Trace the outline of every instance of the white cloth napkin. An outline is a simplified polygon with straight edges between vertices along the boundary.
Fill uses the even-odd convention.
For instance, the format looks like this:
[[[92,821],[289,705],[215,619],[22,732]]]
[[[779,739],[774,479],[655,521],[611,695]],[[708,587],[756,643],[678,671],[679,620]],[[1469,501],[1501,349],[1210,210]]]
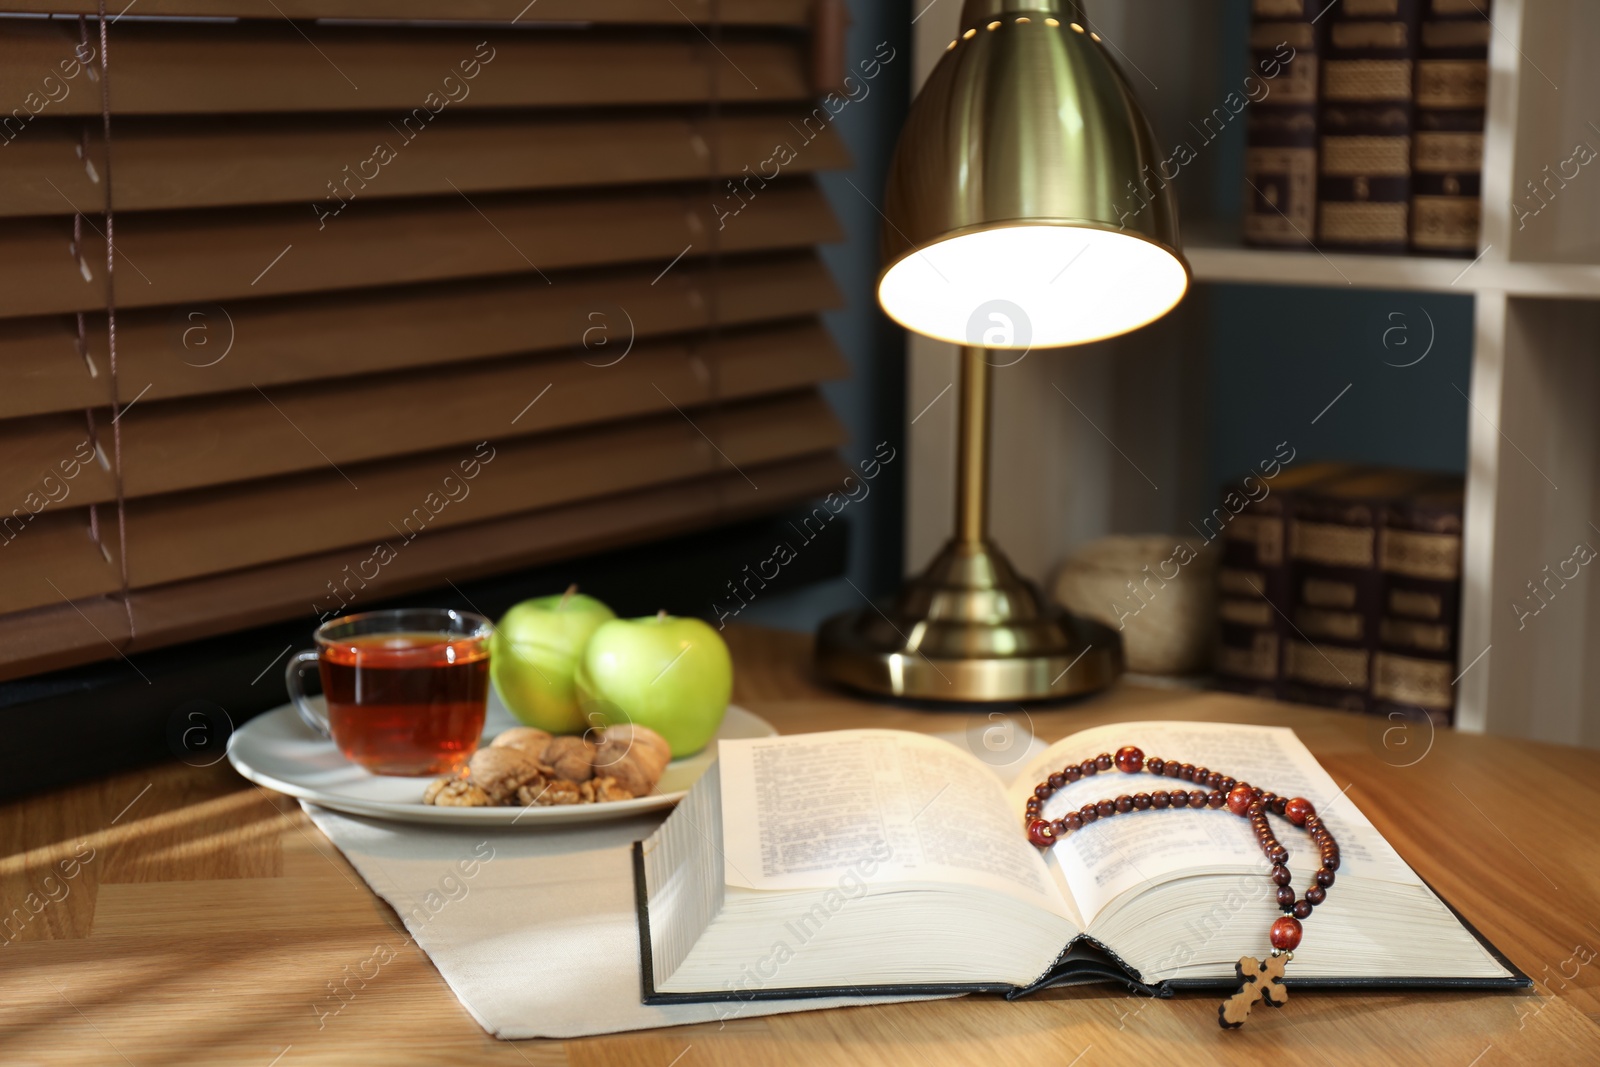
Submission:
[[[662,820],[659,815],[530,831],[423,826],[395,823],[336,813],[302,801],[309,816],[377,894],[393,907],[468,1012],[490,1033],[500,1039],[567,1038],[814,1009],[925,998],[828,998],[651,1006],[643,1004],[631,843],[649,835]]]

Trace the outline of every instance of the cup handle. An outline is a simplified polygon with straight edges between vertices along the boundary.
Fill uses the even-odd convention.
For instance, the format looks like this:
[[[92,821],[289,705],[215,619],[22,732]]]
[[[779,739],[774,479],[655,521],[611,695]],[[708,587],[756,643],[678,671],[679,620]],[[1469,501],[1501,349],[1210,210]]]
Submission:
[[[308,649],[295,654],[286,664],[285,681],[290,698],[303,722],[318,735],[326,739],[331,738],[331,732],[324,714],[318,712],[305,695],[302,679],[305,666],[318,664],[319,654],[316,650]]]

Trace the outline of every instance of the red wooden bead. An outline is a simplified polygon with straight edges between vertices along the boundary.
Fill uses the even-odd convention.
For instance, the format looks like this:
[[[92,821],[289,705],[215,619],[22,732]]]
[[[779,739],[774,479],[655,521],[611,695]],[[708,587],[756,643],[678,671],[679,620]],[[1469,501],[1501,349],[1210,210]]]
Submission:
[[[1134,746],[1124,746],[1116,751],[1114,758],[1117,768],[1122,772],[1131,774],[1140,772],[1143,766],[1144,754],[1140,749]]]
[[[1308,817],[1315,814],[1315,809],[1311,802],[1301,797],[1296,797],[1287,801],[1283,813],[1291,823],[1297,826],[1303,826]]]
[[[1230,791],[1227,798],[1227,804],[1230,811],[1236,815],[1243,816],[1247,814],[1255,800],[1252,788],[1245,784],[1239,784]]]
[[[1283,915],[1274,922],[1270,930],[1270,942],[1275,949],[1290,951],[1297,947],[1301,940],[1303,931],[1300,921],[1290,915]]]
[[[1034,818],[1027,823],[1027,836],[1029,841],[1037,847],[1044,848],[1051,846],[1056,842],[1049,823],[1042,819]]]

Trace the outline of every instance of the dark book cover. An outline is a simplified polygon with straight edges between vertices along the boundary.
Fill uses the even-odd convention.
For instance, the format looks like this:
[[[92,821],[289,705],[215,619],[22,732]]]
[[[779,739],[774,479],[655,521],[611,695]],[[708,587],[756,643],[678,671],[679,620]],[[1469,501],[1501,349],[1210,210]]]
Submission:
[[[1465,485],[1460,476],[1443,475],[1407,498],[1389,502],[1379,540],[1379,564],[1383,589],[1373,666],[1372,697],[1375,709],[1397,706],[1425,713],[1438,725],[1452,722],[1456,695],[1453,684],[1459,650],[1459,616],[1462,576],[1462,541]]]
[[[1481,177],[1487,93],[1489,41],[1493,30],[1489,18],[1490,0],[1428,0],[1421,28],[1415,79],[1415,133],[1413,151],[1411,246],[1415,252],[1438,255],[1476,256],[1478,250],[1481,213]]]
[[[1245,201],[1242,226],[1244,244],[1266,247],[1312,248],[1316,227],[1317,161],[1317,107],[1320,83],[1319,54],[1323,35],[1316,21],[1318,0],[1253,0],[1249,43],[1251,104],[1246,120]]]
[[[1385,527],[1394,503],[1436,485],[1439,477],[1428,472],[1363,467],[1347,475],[1313,485],[1293,497],[1288,518],[1288,564],[1291,593],[1290,630],[1284,641],[1281,698],[1357,711],[1370,710],[1386,588],[1380,558]]]
[[[1319,120],[1318,245],[1326,250],[1402,253],[1409,248],[1415,65],[1419,43],[1421,0],[1340,0],[1329,14],[1328,38],[1324,53]]]
[[[1227,488],[1221,505],[1203,522],[1202,536],[1221,539],[1221,564],[1218,571],[1218,624],[1214,669],[1219,685],[1232,691],[1265,697],[1277,696],[1274,685],[1281,673],[1283,642],[1291,631],[1286,622],[1292,605],[1288,568],[1286,515],[1297,491],[1346,475],[1355,468],[1343,463],[1313,463],[1285,468],[1272,478],[1251,476]]]

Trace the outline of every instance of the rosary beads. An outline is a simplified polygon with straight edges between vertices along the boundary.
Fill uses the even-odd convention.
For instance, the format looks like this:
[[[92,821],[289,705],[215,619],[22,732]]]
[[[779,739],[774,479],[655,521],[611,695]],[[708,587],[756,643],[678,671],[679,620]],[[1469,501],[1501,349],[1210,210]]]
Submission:
[[[1096,820],[1137,811],[1155,810],[1222,809],[1249,820],[1271,868],[1269,874],[1276,889],[1276,900],[1283,913],[1270,927],[1271,958],[1265,964],[1247,955],[1235,967],[1244,986],[1219,1009],[1219,1020],[1226,1029],[1241,1026],[1255,999],[1280,1007],[1288,995],[1281,983],[1283,969],[1302,939],[1302,922],[1325,900],[1341,861],[1338,845],[1309,800],[1299,797],[1285,798],[1210,769],[1144,755],[1138,747],[1128,746],[1065,767],[1037,785],[1025,807],[1024,826],[1029,842],[1043,850]],[[1044,802],[1067,784],[1114,768],[1128,775],[1143,772],[1204,787],[1190,790],[1175,789],[1125,794],[1085,805],[1056,820],[1042,818]],[[1321,865],[1303,896],[1297,900],[1287,865],[1288,852],[1278,840],[1267,818],[1269,811],[1306,830],[1320,851]]]

